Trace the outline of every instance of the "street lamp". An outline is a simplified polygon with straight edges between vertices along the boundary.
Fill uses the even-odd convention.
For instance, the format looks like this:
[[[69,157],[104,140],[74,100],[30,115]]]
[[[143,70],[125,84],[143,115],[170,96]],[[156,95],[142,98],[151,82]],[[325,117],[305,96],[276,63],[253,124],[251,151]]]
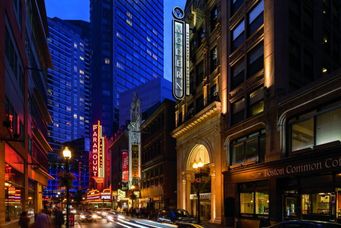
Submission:
[[[66,184],[66,228],[69,228],[69,202],[69,186],[70,185]],[[66,172],[69,173],[69,161],[71,158],[71,152],[67,146],[66,146],[63,151],[63,156],[66,162]]]
[[[198,175],[195,175],[195,179],[194,183],[196,184],[196,188],[197,192],[196,191],[197,199],[197,223],[200,224],[200,190],[199,186],[201,181],[201,169],[204,165],[204,163],[199,158],[199,162],[194,162],[192,166],[195,171]]]

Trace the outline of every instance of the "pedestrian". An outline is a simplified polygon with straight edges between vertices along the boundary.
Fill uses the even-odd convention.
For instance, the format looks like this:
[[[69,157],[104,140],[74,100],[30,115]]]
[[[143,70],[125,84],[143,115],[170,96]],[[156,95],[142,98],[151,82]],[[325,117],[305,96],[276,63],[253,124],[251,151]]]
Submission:
[[[29,219],[27,211],[23,211],[20,216],[19,223],[20,227],[23,228],[27,228],[29,227],[29,223],[30,219]]]
[[[31,228],[50,228],[52,227],[51,220],[46,210],[42,210],[38,215],[36,215],[35,221],[33,225],[32,224]]]
[[[54,218],[54,223],[56,228],[61,228],[64,223],[64,217],[62,212],[58,206],[55,209],[54,214],[55,220]]]

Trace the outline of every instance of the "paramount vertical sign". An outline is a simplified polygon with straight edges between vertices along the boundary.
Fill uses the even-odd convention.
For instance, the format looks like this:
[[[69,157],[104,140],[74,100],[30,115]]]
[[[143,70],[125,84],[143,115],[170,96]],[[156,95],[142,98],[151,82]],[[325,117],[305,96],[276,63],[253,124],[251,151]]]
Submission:
[[[102,135],[102,127],[100,123],[100,121],[98,121],[98,123],[94,125],[93,124],[92,133],[92,141],[91,162],[90,160],[91,164],[92,175],[98,184],[99,183],[103,182],[105,173],[104,169],[105,165],[105,143],[104,138]]]
[[[173,23],[173,94],[174,98],[179,100],[183,99],[185,95],[189,95],[190,91],[189,84],[190,86],[189,77],[189,25],[183,21],[184,15],[183,10],[179,7],[175,7],[173,10],[173,18],[174,16]]]

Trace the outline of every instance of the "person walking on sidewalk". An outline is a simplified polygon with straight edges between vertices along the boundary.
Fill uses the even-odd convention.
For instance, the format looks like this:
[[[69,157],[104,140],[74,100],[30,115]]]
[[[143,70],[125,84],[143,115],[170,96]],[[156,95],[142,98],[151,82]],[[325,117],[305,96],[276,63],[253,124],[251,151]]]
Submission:
[[[55,216],[54,223],[56,228],[61,228],[64,223],[64,217],[62,212],[59,207],[56,207],[54,213],[54,218]]]
[[[52,228],[51,220],[48,214],[47,210],[43,209],[35,218],[35,221],[30,228]]]
[[[29,223],[30,219],[29,219],[27,211],[23,211],[20,216],[19,223],[20,227],[23,228],[27,228],[29,227]]]

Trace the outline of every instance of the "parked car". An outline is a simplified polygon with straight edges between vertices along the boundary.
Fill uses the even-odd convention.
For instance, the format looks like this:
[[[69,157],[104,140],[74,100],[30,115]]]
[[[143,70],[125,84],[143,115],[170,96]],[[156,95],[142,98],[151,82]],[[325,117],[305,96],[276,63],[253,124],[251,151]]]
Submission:
[[[290,220],[286,221],[283,221],[275,225],[269,226],[267,227],[270,228],[336,228],[340,227],[341,228],[341,224],[336,223],[332,222],[321,221],[309,220]]]
[[[170,209],[166,210],[166,209],[160,211],[157,217],[157,221],[159,222],[172,223],[184,222],[185,223],[195,223],[195,218],[189,214],[189,212],[183,209]]]

